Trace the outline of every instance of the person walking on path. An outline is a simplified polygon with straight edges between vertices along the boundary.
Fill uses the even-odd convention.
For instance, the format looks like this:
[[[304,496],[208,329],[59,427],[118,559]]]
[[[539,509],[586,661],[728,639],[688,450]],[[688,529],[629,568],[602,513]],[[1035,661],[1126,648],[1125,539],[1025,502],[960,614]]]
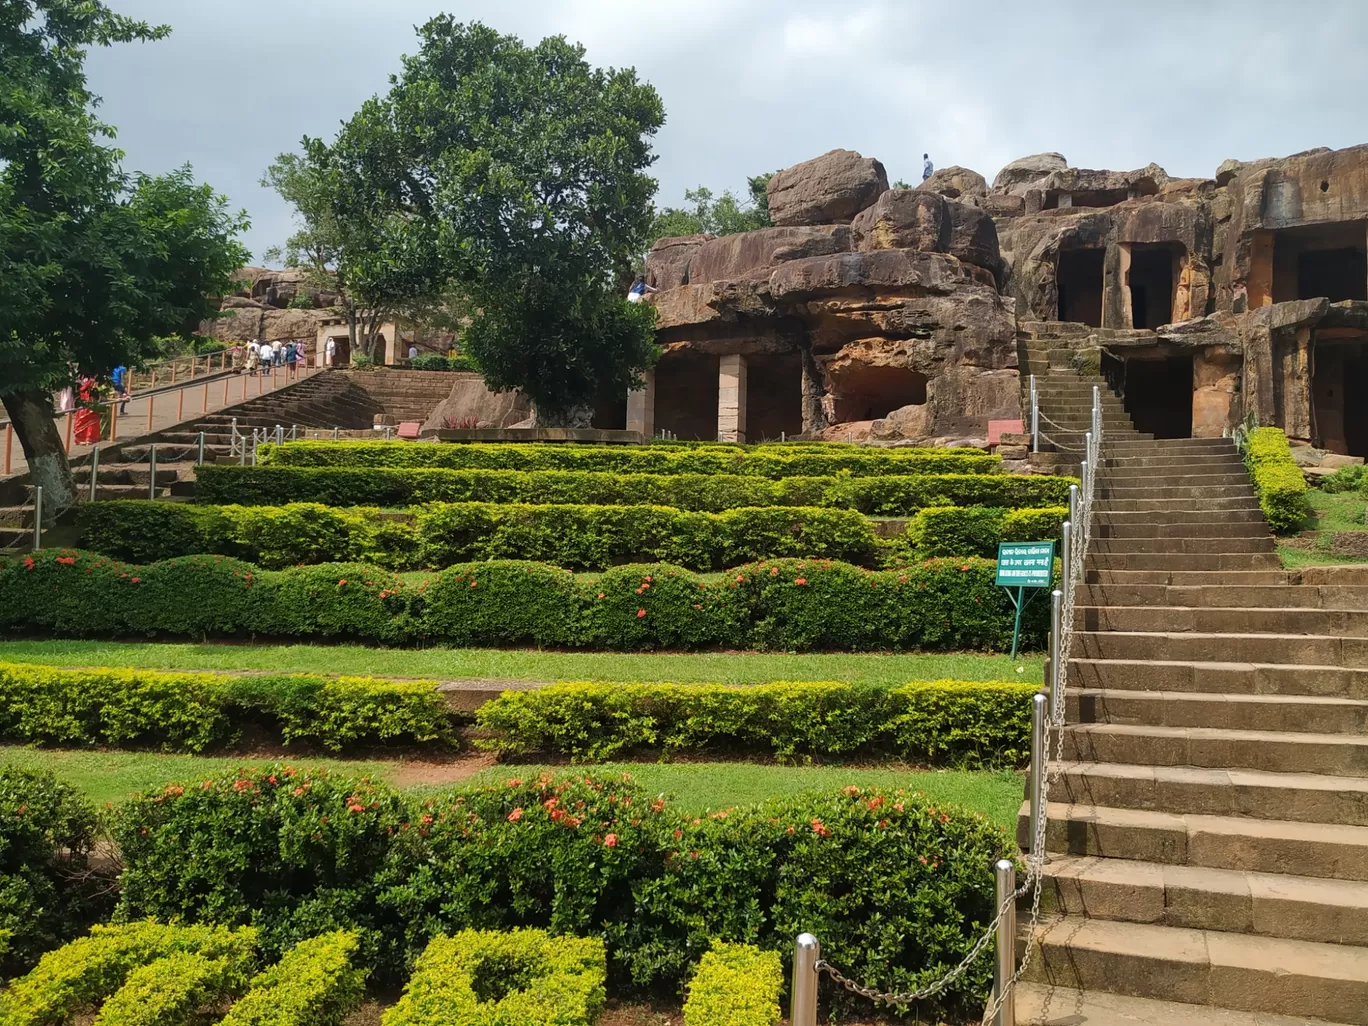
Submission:
[[[923,153],[923,158],[924,162],[922,180],[925,181],[931,177],[934,172],[934,166],[927,153]]]
[[[128,375],[127,367],[121,363],[111,373],[111,382],[119,397],[120,402],[119,411],[120,415],[126,414],[130,396],[126,386]]]
[[[334,362],[335,352],[335,342],[333,338],[329,337],[326,341],[325,345],[324,358],[325,366],[332,367]]]

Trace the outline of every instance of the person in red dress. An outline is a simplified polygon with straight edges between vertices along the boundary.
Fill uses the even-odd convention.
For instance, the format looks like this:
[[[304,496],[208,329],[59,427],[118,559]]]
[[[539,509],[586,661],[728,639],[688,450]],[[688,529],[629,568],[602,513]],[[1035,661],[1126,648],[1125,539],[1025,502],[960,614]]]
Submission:
[[[76,444],[89,445],[97,444],[101,437],[101,420],[99,406],[101,396],[97,381],[88,375],[82,375],[77,386],[78,407],[75,415],[74,432]]]

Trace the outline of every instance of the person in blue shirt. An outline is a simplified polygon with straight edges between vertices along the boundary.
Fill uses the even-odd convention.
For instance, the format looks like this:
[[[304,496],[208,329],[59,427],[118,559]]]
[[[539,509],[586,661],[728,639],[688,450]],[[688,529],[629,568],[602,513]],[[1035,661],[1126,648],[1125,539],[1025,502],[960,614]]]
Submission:
[[[126,386],[128,372],[126,366],[121,364],[114,369],[111,374],[111,382],[121,398],[119,414],[126,414],[129,396]]]
[[[934,171],[933,164],[929,157],[929,154],[925,153],[923,155],[924,162],[923,173],[923,182],[930,178]]]
[[[629,291],[627,298],[630,303],[641,303],[648,293],[653,293],[659,291],[655,287],[649,286],[646,282],[644,276],[638,276]]]

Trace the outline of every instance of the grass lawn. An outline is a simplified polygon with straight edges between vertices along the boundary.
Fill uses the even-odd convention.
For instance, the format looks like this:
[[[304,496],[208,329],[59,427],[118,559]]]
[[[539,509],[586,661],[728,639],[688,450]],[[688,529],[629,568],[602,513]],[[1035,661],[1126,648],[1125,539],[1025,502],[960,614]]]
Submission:
[[[1297,568],[1311,566],[1353,564],[1368,562],[1363,556],[1337,554],[1331,551],[1334,534],[1343,533],[1362,533],[1368,530],[1365,513],[1368,508],[1368,499],[1356,492],[1329,493],[1313,488],[1307,493],[1313,514],[1304,527],[1307,532],[1322,532],[1312,548],[1309,536],[1294,539],[1301,544],[1278,544],[1277,551],[1285,568]]]
[[[1013,661],[1006,656],[968,653],[894,654],[679,653],[675,654],[570,653],[523,650],[431,648],[417,649],[387,649],[362,646],[122,643],[79,641],[0,641],[0,660],[64,666],[109,666],[190,670],[260,670],[425,678],[547,681],[584,680],[698,683],[760,683],[779,680],[832,680],[889,684],[948,678],[964,680],[1043,680],[1043,655],[1026,654]]]
[[[592,767],[574,767],[572,771],[630,772],[649,792],[670,794],[682,809],[696,814],[814,789],[832,789],[850,785],[914,788],[939,800],[983,812],[1005,827],[1010,827],[1022,798],[1021,776],[1011,772],[928,771],[899,768],[790,767],[741,763],[615,763]],[[96,803],[117,802],[138,791],[202,778],[215,773],[244,766],[261,766],[272,760],[243,757],[209,757],[150,753],[52,750],[0,745],[0,761],[25,769],[48,770],[88,794]],[[371,760],[357,761],[304,757],[292,761],[301,766],[325,766],[332,771],[393,782],[408,777],[413,765],[398,761]],[[424,792],[441,791],[464,782],[499,782],[515,776],[525,778],[546,769],[569,773],[573,768],[513,765],[479,769],[476,762],[462,780],[439,785],[429,782],[410,785],[407,789]]]

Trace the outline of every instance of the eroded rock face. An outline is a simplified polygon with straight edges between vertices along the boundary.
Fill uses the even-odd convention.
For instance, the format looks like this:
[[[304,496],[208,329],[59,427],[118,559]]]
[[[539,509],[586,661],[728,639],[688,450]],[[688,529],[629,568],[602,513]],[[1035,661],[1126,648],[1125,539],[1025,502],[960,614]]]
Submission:
[[[916,187],[916,191],[931,192],[970,206],[979,206],[988,193],[988,185],[983,176],[973,170],[957,166],[952,166],[935,170],[931,177]]]
[[[237,296],[230,296],[223,299],[220,306],[221,316],[200,325],[200,333],[229,342],[247,342],[255,339],[268,341],[301,339],[312,340],[316,338],[319,326],[326,320],[336,317],[336,311],[325,309],[278,308]]]
[[[770,179],[768,187],[769,212],[775,225],[790,226],[847,223],[888,189],[888,179],[884,167],[878,160],[864,157],[854,151],[837,149],[817,158],[796,165],[778,173]]]
[[[1004,166],[995,177],[992,188],[994,193],[1012,193],[1025,188],[1055,172],[1067,170],[1068,164],[1063,155],[1056,152],[1047,152],[1019,158]]]
[[[505,428],[527,421],[532,415],[532,408],[520,392],[493,393],[487,388],[478,373],[461,376],[454,384],[450,395],[437,406],[422,427],[422,433],[456,427]]]
[[[662,238],[656,242],[645,261],[647,283],[660,290],[672,289],[690,283],[689,270],[693,258],[706,242],[714,237],[704,234]]]

